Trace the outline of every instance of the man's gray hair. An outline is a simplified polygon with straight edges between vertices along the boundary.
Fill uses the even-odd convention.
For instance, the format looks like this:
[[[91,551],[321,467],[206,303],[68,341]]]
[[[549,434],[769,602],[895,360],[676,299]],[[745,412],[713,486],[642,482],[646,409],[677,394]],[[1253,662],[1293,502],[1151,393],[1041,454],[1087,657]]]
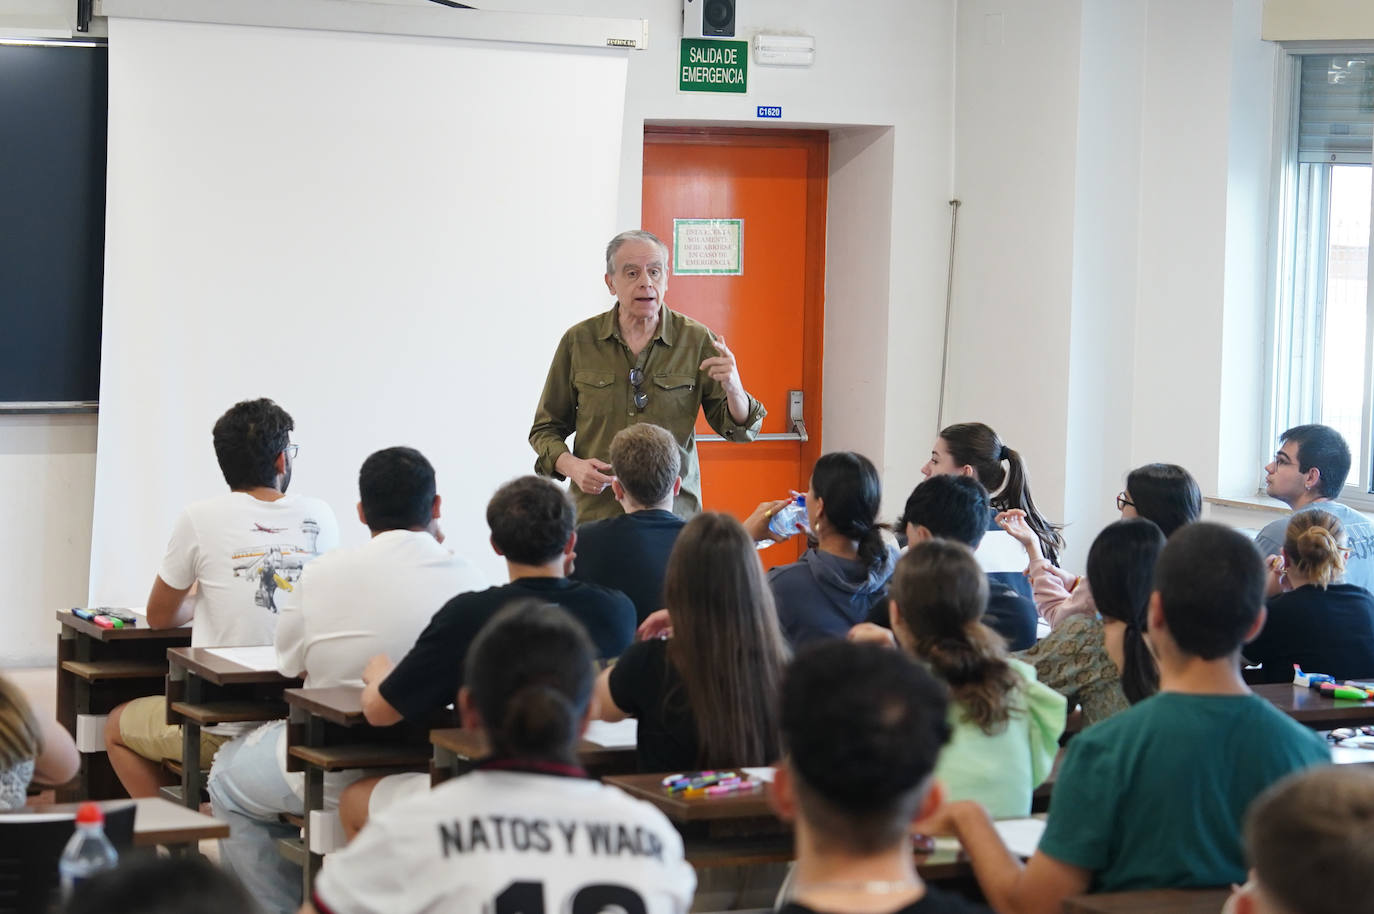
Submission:
[[[614,260],[615,255],[621,246],[628,242],[635,241],[641,241],[655,244],[662,251],[665,269],[667,268],[669,255],[668,249],[664,242],[652,233],[646,230],[639,229],[625,231],[618,234],[608,243],[606,250],[606,276],[614,275],[616,270]]]

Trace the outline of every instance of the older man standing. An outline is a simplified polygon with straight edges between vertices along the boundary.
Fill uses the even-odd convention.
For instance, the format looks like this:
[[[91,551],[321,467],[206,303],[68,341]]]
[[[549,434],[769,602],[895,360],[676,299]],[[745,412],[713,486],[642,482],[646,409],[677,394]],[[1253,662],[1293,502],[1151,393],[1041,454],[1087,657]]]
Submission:
[[[704,410],[708,424],[728,441],[749,441],[756,437],[766,411],[743,387],[733,352],[705,326],[667,308],[668,258],[666,246],[651,232],[636,230],[619,233],[607,246],[605,283],[617,301],[611,310],[573,326],[564,334],[553,359],[528,440],[537,454],[535,472],[571,481],[580,522],[616,516],[622,511],[609,486],[615,474],[607,459],[612,438],[622,429],[639,422],[651,422],[669,430],[681,450],[681,490],[674,502],[674,512],[686,516],[700,510],[700,473],[693,432],[698,410]],[[569,434],[575,435],[571,450],[565,442]]]

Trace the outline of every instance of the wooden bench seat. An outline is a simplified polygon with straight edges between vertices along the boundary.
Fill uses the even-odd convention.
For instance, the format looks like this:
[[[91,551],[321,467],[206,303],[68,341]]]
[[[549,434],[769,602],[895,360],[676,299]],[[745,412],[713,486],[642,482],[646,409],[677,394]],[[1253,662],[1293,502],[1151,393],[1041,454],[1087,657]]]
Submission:
[[[430,747],[398,744],[373,743],[323,747],[293,746],[289,749],[289,754],[309,765],[328,771],[364,768],[427,768],[431,759]]]
[[[170,709],[173,713],[203,727],[222,723],[241,722],[262,722],[282,719],[287,716],[287,708],[284,702],[270,701],[237,700],[196,704],[179,701],[171,702]]]
[[[65,660],[60,663],[62,670],[88,682],[134,679],[163,679],[167,672],[167,662],[163,660],[111,659],[94,661]]]

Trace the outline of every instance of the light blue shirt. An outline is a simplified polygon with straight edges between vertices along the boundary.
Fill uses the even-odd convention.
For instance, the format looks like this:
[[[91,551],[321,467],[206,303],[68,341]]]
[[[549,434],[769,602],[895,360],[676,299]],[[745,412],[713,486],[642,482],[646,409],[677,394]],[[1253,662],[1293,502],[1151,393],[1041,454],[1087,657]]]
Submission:
[[[1374,592],[1374,523],[1365,515],[1337,501],[1319,501],[1298,510],[1320,509],[1335,515],[1344,527],[1350,554],[1346,564],[1345,582]],[[1293,515],[1288,515],[1267,524],[1254,539],[1261,553],[1265,557],[1281,554],[1287,527]]]

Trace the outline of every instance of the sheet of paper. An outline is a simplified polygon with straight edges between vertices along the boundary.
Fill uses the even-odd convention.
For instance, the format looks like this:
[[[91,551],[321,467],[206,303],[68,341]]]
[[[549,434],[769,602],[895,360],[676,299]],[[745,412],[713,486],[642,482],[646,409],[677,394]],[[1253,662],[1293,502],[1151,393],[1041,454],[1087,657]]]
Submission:
[[[209,648],[208,652],[220,658],[254,670],[277,670],[277,659],[274,645],[261,645],[259,646],[244,646]]]
[[[751,779],[770,783],[774,780],[775,768],[771,767],[749,767],[741,768],[740,771]]]
[[[591,721],[584,736],[587,741],[606,748],[634,748],[637,744],[637,721],[632,718],[613,723],[602,721]]]
[[[975,557],[985,572],[1024,572],[1029,562],[1025,548],[1004,530],[994,530],[986,533],[975,553]]]
[[[147,621],[146,606],[121,608],[137,617],[137,627],[141,628],[145,628],[149,627]],[[188,629],[192,626],[192,622],[189,621],[177,627]]]
[[[1022,818],[1019,819],[996,820],[993,825],[1007,847],[1013,854],[1023,858],[1029,858],[1034,852],[1045,829],[1046,823],[1043,818]]]

